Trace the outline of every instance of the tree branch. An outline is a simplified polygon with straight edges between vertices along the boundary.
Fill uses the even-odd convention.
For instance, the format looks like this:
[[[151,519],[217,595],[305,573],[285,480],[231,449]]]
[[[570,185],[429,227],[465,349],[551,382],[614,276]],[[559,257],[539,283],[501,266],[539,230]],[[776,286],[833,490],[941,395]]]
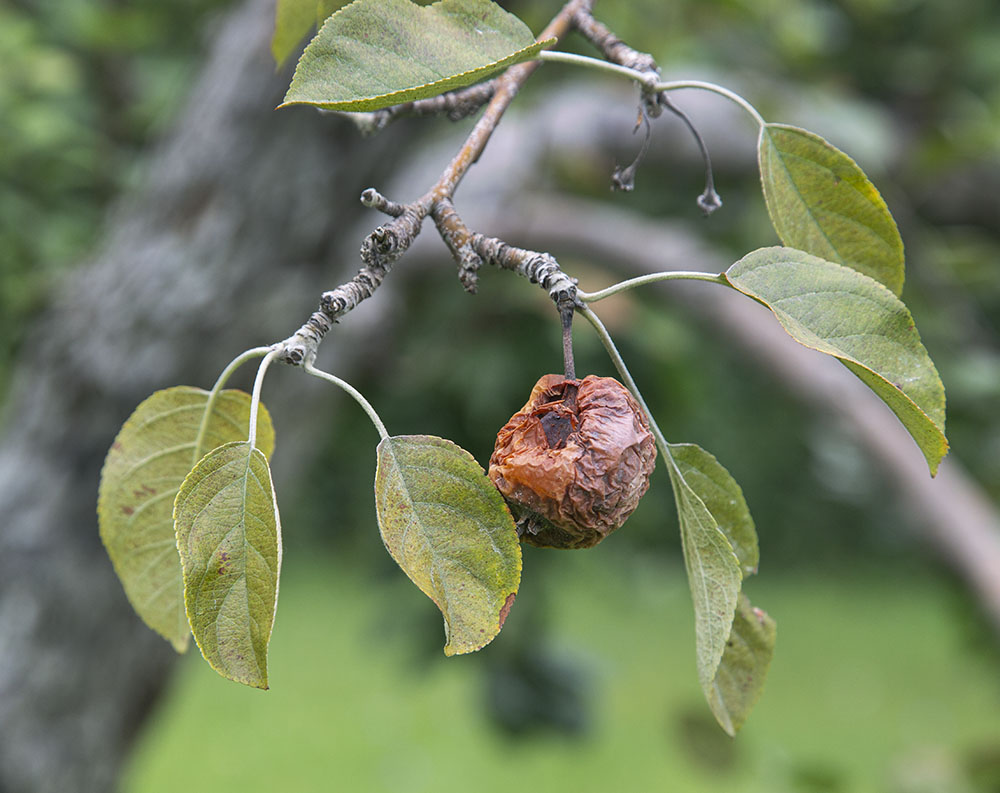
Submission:
[[[541,61],[529,61],[512,67],[495,79],[493,93],[485,111],[457,153],[432,188],[421,198],[409,205],[400,205],[383,198],[375,190],[364,194],[374,201],[378,195],[385,212],[392,208],[391,214],[399,213],[391,222],[376,229],[363,243],[361,253],[364,266],[352,280],[323,295],[320,306],[299,330],[283,342],[282,360],[293,365],[312,362],[320,343],[338,319],[374,293],[386,276],[394,261],[406,251],[419,232],[425,217],[432,213],[446,242],[458,261],[464,286],[474,292],[476,263],[468,256],[469,232],[460,225],[451,203],[455,190],[471,166],[478,160],[502,117],[522,86],[540,65]],[[589,9],[593,0],[570,0],[544,29],[538,40],[562,38],[572,28],[574,17],[582,10]]]
[[[659,76],[660,70],[652,55],[638,51],[627,45],[606,26],[594,18],[590,8],[580,9],[574,14],[573,21],[574,27],[599,50],[606,60],[642,72],[651,72]]]

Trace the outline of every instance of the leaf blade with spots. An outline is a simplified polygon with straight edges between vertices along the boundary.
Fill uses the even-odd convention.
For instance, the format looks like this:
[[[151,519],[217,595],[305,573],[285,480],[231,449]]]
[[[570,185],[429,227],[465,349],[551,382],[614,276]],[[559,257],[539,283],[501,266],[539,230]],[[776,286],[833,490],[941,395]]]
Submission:
[[[436,95],[472,84],[517,63],[533,59],[548,42],[537,42],[522,21],[489,0],[442,0],[429,6],[419,6],[409,0],[356,0],[330,17],[303,53],[281,107],[303,104],[339,111],[369,111]]]
[[[397,436],[383,439],[379,444],[375,489],[376,511],[384,546],[412,581],[435,602],[445,618],[446,656],[476,651],[490,642],[499,633],[520,583],[521,553],[515,525],[502,497],[470,454],[448,440],[431,436]]]
[[[189,644],[190,630],[184,606],[182,571],[177,551],[173,517],[173,502],[185,477],[208,449],[248,437],[250,396],[234,389],[220,392],[205,425],[201,443],[196,446],[208,408],[209,392],[197,388],[181,386],[158,391],[142,402],[124,424],[106,457],[99,486],[98,513],[100,536],[132,606],[147,625],[170,641],[178,652],[184,652]],[[269,414],[262,405],[258,419],[258,444],[267,456],[274,452],[274,431]]]
[[[244,440],[220,446],[207,454],[188,475],[177,494],[174,510],[178,549],[184,576],[185,607],[194,637],[210,666],[226,678],[258,688],[267,688],[267,653],[276,607],[282,550],[279,516],[266,456]]]

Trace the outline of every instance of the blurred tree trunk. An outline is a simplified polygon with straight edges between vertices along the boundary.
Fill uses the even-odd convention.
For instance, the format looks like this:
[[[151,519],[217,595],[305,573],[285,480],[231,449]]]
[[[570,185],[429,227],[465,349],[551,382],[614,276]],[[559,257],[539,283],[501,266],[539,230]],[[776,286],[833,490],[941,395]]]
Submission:
[[[156,389],[182,383],[209,386],[226,362],[242,349],[284,338],[314,309],[321,291],[338,283],[356,260],[357,233],[337,233],[359,219],[358,195],[401,151],[399,128],[364,143],[349,124],[311,112],[274,111],[288,76],[276,73],[268,52],[274,0],[249,0],[222,19],[202,71],[173,131],[151,156],[142,184],[111,213],[99,252],[54,290],[49,308],[23,348],[0,438],[0,621],[0,793],[105,793],[112,789],[124,756],[166,681],[174,656],[167,643],[147,629],[132,612],[98,539],[95,508],[100,466],[115,432],[140,400]],[[297,438],[281,437],[275,476],[288,475],[289,448],[308,442],[304,427]],[[365,332],[363,319],[344,332]]]

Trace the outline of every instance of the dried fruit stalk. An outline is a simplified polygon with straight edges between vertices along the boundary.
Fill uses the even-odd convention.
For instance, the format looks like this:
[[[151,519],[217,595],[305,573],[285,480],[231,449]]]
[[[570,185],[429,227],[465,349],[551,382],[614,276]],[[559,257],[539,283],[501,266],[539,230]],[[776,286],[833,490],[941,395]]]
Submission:
[[[487,474],[510,504],[523,541],[540,547],[584,548],[593,546],[625,522],[648,487],[649,476],[655,464],[656,447],[643,412],[626,388],[615,379],[590,375],[582,380],[551,374],[540,377],[524,407],[499,431]]]

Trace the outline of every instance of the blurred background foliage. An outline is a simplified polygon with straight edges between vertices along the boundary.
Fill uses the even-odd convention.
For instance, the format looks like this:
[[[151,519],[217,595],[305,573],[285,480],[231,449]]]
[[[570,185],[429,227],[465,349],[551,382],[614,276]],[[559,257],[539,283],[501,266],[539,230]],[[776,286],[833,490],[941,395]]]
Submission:
[[[224,0],[173,0],[169,2],[102,0],[14,0],[0,4],[0,281],[0,391],[7,386],[11,361],[33,317],[44,307],[46,293],[55,287],[60,273],[86,256],[97,239],[110,201],[136,177],[146,147],[166,128],[199,65],[199,56],[213,12],[227,5]]]
[[[274,647],[275,690],[264,698],[225,683],[197,664],[185,666],[162,717],[148,734],[128,784],[137,792],[176,788],[180,752],[223,789],[329,789],[305,771],[329,778],[338,768],[362,790],[469,789],[469,773],[495,768],[476,788],[496,791],[522,781],[544,790],[655,789],[657,779],[672,790],[1000,792],[1000,653],[961,586],[927,553],[876,467],[831,419],[811,414],[707,329],[638,294],[609,323],[669,438],[697,442],[718,456],[744,488],[761,535],[763,578],[750,591],[779,621],[777,659],[762,703],[735,745],[712,726],[696,689],[691,631],[670,488],[658,477],[626,529],[587,556],[526,551],[524,588],[501,639],[476,657],[439,664],[440,617],[396,571],[377,540],[372,506],[373,434],[347,402],[316,428],[329,440],[308,477],[280,494],[288,553]],[[630,43],[657,56],[666,75],[705,76],[735,85],[771,119],[805,124],[856,156],[885,195],[907,244],[906,300],[946,384],[952,450],[997,500],[1000,489],[1000,5],[993,0],[599,0],[596,13]],[[184,95],[224,1],[12,0],[0,6],[0,384],[5,389],[15,354],[62,272],[89,256],[111,200],[132,183]],[[369,351],[354,384],[370,397],[393,432],[438,434],[456,440],[485,464],[496,429],[523,403],[536,377],[560,366],[552,309],[530,287],[502,274],[484,273],[479,299],[460,292],[450,270],[415,277],[400,269],[409,296],[394,315],[393,346]],[[736,256],[771,241],[754,171],[720,163],[717,181],[726,206],[707,222],[694,209],[703,171],[679,125],[663,121],[654,134],[678,137],[677,158],[640,168],[636,193],[611,197],[605,170],[552,156],[549,179],[560,188],[609,200],[649,215],[688,218]],[[580,330],[578,370],[612,374],[592,334]],[[538,31],[557,3],[506,3]],[[291,743],[266,750],[253,742],[288,730]],[[284,757],[267,773],[253,763],[265,755]],[[224,759],[236,753],[245,761],[236,777]],[[545,69],[537,82],[554,82],[566,73]]]

